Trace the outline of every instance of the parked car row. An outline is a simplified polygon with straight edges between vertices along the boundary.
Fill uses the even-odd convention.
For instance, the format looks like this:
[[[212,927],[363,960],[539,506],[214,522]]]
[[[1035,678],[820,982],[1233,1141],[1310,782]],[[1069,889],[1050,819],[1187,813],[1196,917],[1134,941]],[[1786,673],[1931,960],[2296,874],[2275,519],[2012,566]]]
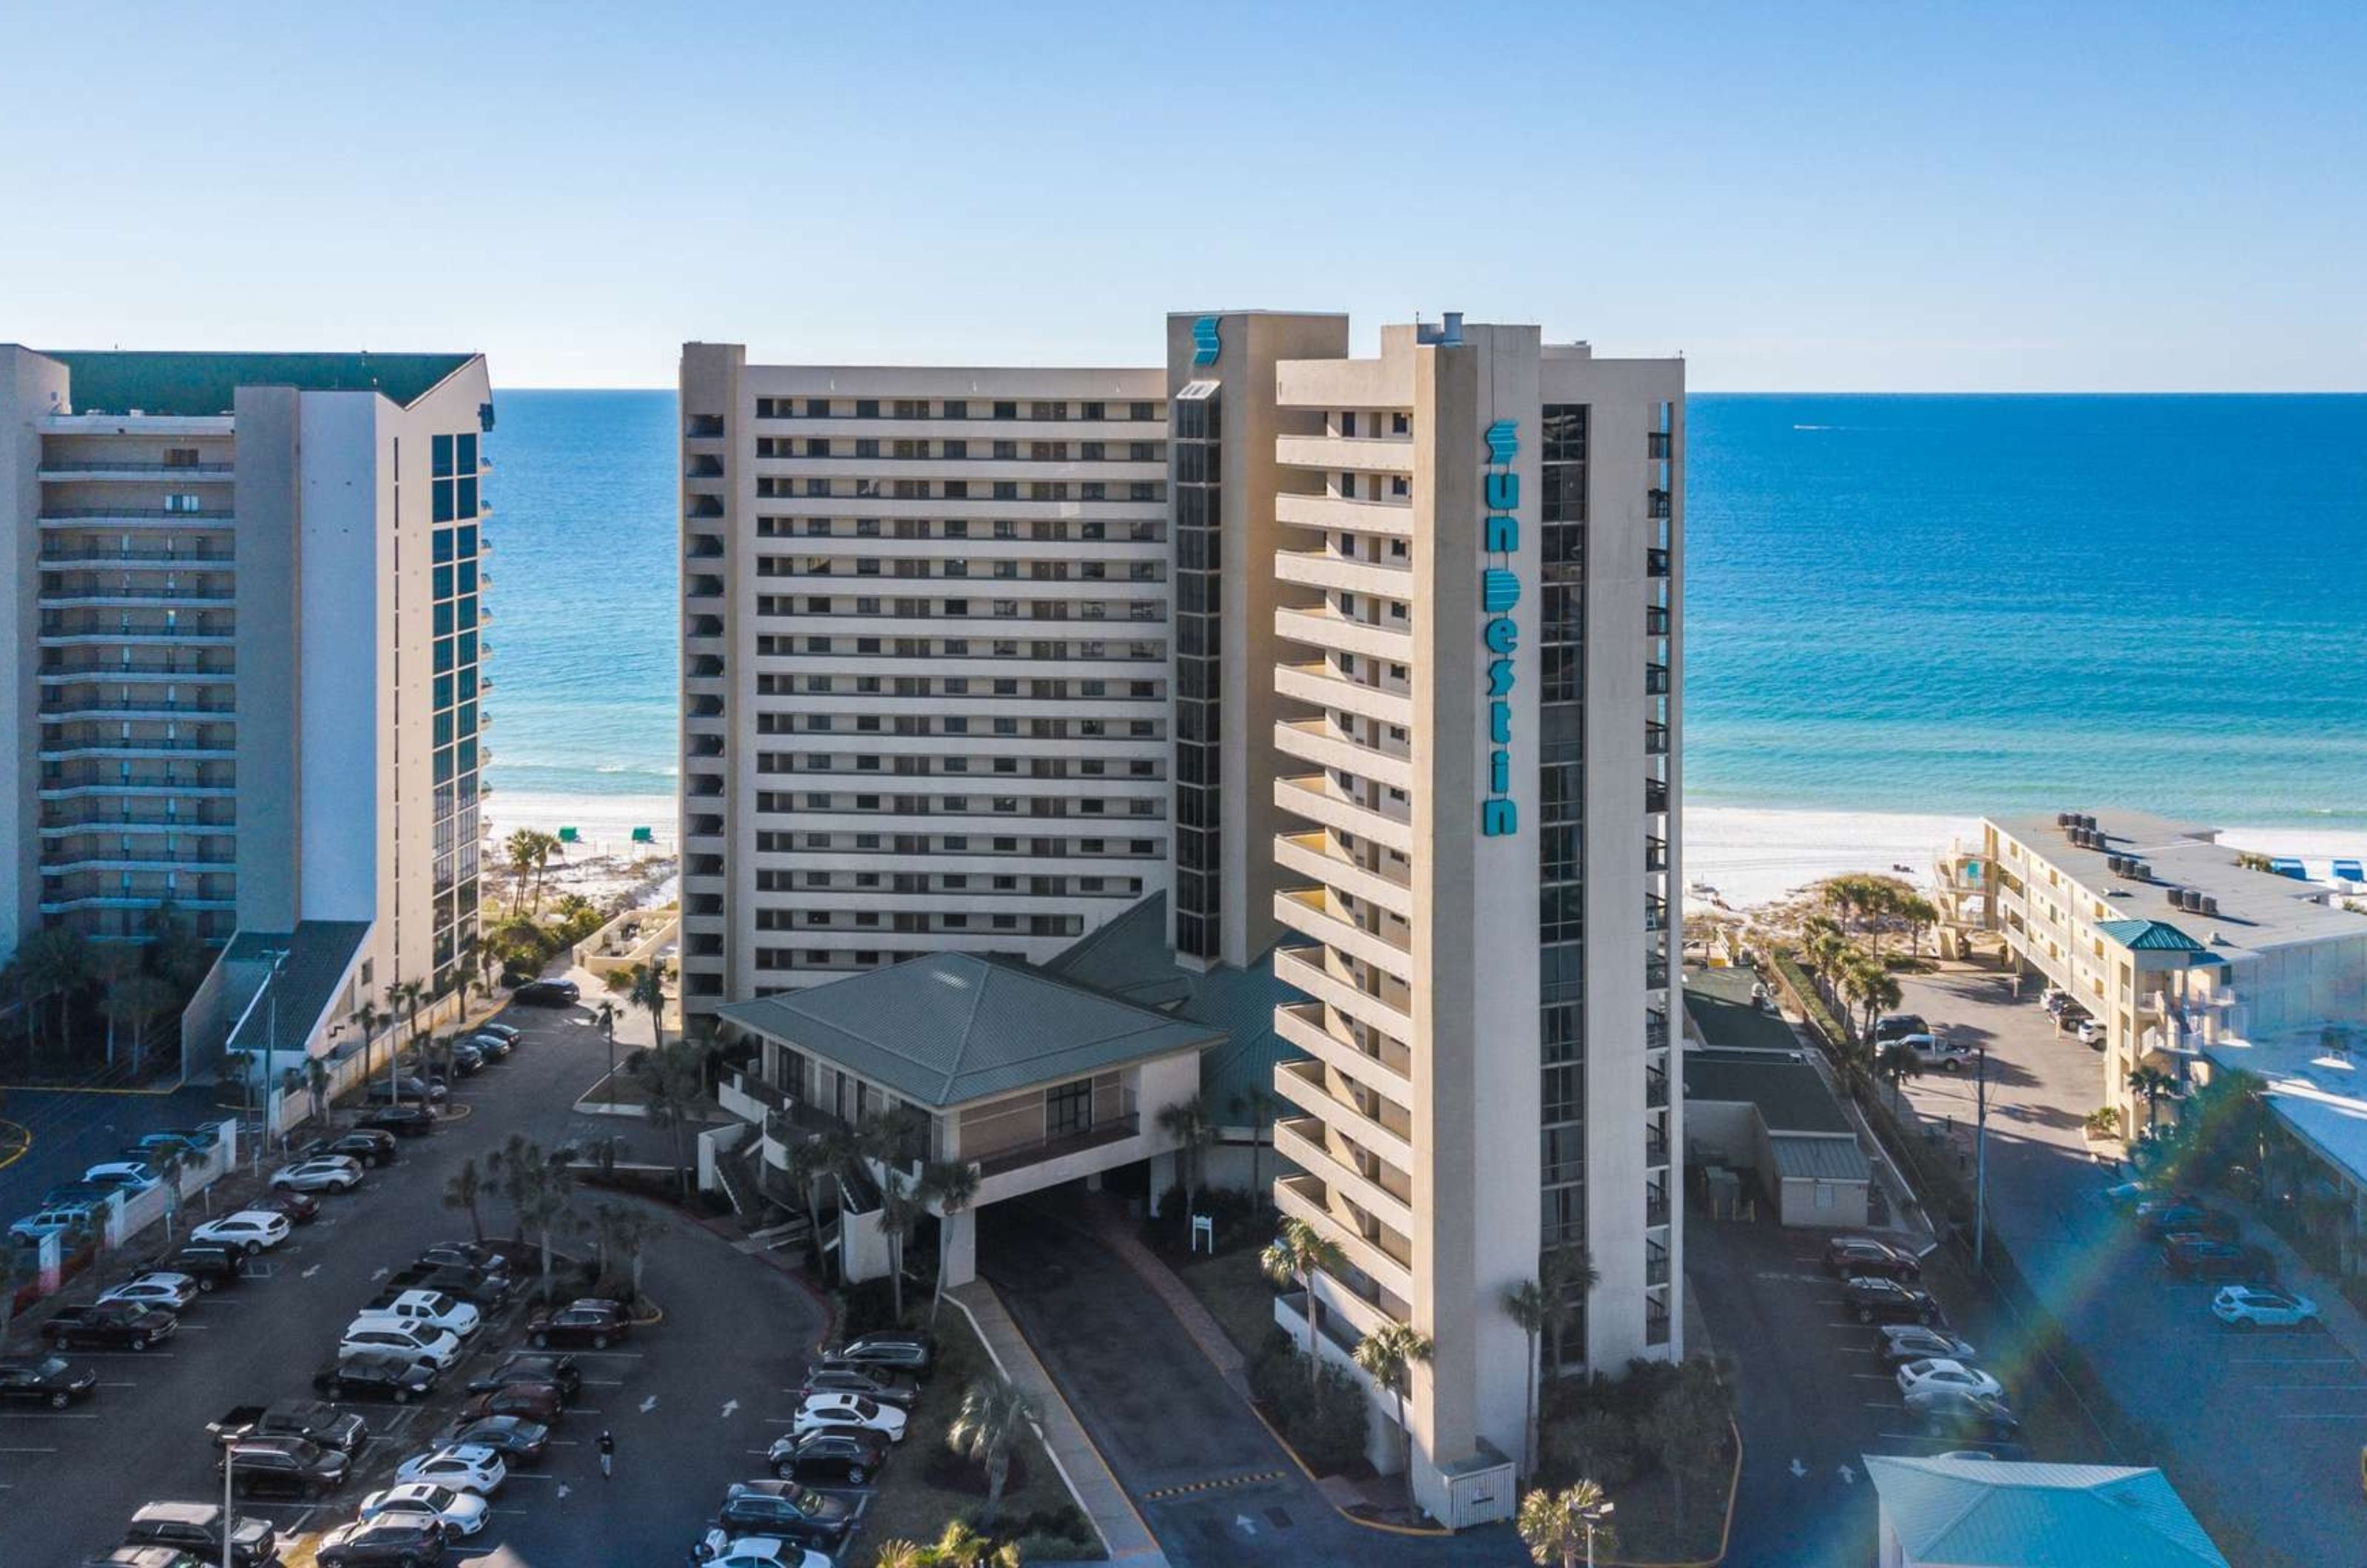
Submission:
[[[99,1225],[104,1206],[119,1192],[130,1199],[162,1185],[168,1151],[187,1156],[209,1153],[220,1141],[219,1128],[193,1127],[146,1134],[121,1150],[121,1158],[90,1166],[77,1181],[58,1184],[48,1190],[31,1213],[12,1223],[7,1234],[17,1242],[36,1242],[51,1234],[70,1235]]]
[[[2001,1381],[1980,1366],[1975,1346],[1943,1328],[1921,1322],[1886,1324],[1878,1329],[1874,1350],[1890,1370],[1907,1410],[1935,1438],[2001,1443],[2015,1438],[2022,1428]]]

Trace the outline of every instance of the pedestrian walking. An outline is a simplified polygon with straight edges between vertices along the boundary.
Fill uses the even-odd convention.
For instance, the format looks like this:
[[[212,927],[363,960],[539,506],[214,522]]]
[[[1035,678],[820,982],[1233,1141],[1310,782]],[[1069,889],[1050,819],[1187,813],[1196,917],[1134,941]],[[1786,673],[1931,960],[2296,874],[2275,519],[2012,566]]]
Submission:
[[[600,1467],[604,1479],[612,1477],[615,1449],[615,1440],[610,1430],[603,1429],[599,1434],[596,1444]]]

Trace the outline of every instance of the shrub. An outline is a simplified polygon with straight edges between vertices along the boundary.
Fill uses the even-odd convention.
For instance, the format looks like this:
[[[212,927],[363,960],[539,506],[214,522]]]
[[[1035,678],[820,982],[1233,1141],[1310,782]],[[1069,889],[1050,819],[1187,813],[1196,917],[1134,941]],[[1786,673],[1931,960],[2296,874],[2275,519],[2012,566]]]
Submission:
[[[1637,1472],[1636,1436],[1632,1422],[1610,1409],[1592,1408],[1546,1427],[1541,1440],[1545,1470],[1563,1483],[1590,1478],[1607,1489],[1614,1489],[1631,1480]]]
[[[1078,1541],[1065,1536],[1036,1534],[1017,1536],[1013,1542],[1022,1563],[1089,1561],[1103,1561],[1104,1552],[1097,1540]]]
[[[1319,1473],[1334,1473],[1349,1469],[1365,1458],[1369,1422],[1368,1402],[1361,1382],[1344,1369],[1327,1361],[1321,1364],[1310,1387],[1307,1358],[1280,1329],[1252,1361],[1249,1374],[1251,1393],[1302,1460]]]
[[[892,1282],[884,1277],[843,1286],[840,1331],[844,1338],[852,1339],[871,1332],[900,1326],[895,1315]]]

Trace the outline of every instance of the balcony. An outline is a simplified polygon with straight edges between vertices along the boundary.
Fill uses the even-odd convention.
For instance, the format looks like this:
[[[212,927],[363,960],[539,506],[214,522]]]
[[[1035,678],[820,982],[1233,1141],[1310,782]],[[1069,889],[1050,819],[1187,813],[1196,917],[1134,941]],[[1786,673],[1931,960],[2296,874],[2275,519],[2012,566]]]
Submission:
[[[79,545],[64,544],[44,547],[38,559],[42,570],[128,567],[137,570],[160,569],[208,569],[230,566],[235,561],[235,551],[226,547],[182,550],[162,549],[138,550],[119,547],[103,549],[86,541]]]
[[[1277,635],[1293,642],[1324,649],[1353,653],[1401,665],[1412,663],[1415,643],[1410,632],[1345,616],[1327,606],[1319,608],[1276,607],[1274,626]]]
[[[195,511],[140,508],[117,505],[107,507],[43,507],[39,518],[44,529],[88,525],[94,522],[144,528],[167,527],[226,529],[235,524],[235,513],[226,510]]]
[[[1340,906],[1336,897],[1326,889],[1278,890],[1273,897],[1274,917],[1285,926],[1351,958],[1361,960],[1410,983],[1413,962],[1409,947],[1378,929],[1369,929]]]
[[[1410,788],[1413,783],[1410,757],[1384,751],[1342,735],[1327,719],[1277,720],[1274,741],[1279,752],[1320,768],[1333,769],[1400,789]]]
[[[1375,534],[1410,538],[1415,525],[1410,500],[1401,502],[1355,500],[1322,494],[1297,494],[1284,492],[1274,497],[1275,516],[1280,524],[1331,531]]]
[[[1004,1146],[975,1162],[982,1179],[1136,1137],[1142,1131],[1139,1113],[1128,1113],[1095,1122],[1091,1128],[1070,1133],[1048,1135],[1026,1143]]]
[[[1274,782],[1274,802],[1279,807],[1301,818],[1336,829],[1350,835],[1410,855],[1414,849],[1411,822],[1342,797],[1334,792],[1326,774],[1294,777],[1278,777]]]
[[[1392,692],[1344,677],[1328,661],[1281,665],[1274,672],[1276,694],[1293,700],[1371,718],[1400,727],[1410,727],[1413,718],[1410,694]]]
[[[1346,1196],[1359,1207],[1400,1234],[1409,1235],[1415,1229],[1411,1206],[1332,1150],[1321,1116],[1277,1119],[1272,1126],[1275,1154],[1323,1180],[1328,1190]]]
[[[1274,575],[1277,580],[1316,589],[1352,592],[1386,599],[1410,600],[1413,592],[1412,576],[1409,564],[1359,560],[1326,549],[1302,550],[1282,549],[1274,556]]]
[[[1410,1299],[1414,1291],[1409,1264],[1391,1254],[1379,1239],[1368,1239],[1354,1223],[1332,1211],[1328,1191],[1319,1179],[1309,1175],[1289,1175],[1278,1179],[1274,1190],[1275,1201],[1284,1213],[1315,1226],[1319,1233],[1336,1243],[1349,1260],[1382,1288],[1401,1299]]]
[[[1400,876],[1389,870],[1366,868],[1342,852],[1331,833],[1319,831],[1277,836],[1274,841],[1275,863],[1410,918],[1413,914],[1411,889]]]
[[[1414,467],[1414,444],[1410,435],[1376,438],[1325,435],[1281,435],[1275,439],[1275,461],[1284,466],[1326,471],[1381,472],[1411,476]]]
[[[43,683],[81,682],[114,684],[126,677],[164,677],[175,682],[224,682],[235,680],[235,668],[229,664],[195,666],[163,660],[99,661],[87,660],[42,665],[37,675]]]
[[[1413,1033],[1410,1015],[1387,1001],[1329,973],[1323,966],[1320,949],[1288,948],[1276,952],[1276,976],[1319,1001],[1286,1004],[1276,1017],[1278,1030],[1295,1013],[1303,1028],[1293,1032],[1295,1040],[1308,1032],[1322,1036],[1342,1050],[1354,1051],[1392,1075],[1393,1081],[1367,1085],[1401,1100],[1407,1093],[1402,1080],[1411,1063],[1404,1043]],[[1383,1055],[1376,1057],[1353,1042],[1330,1035],[1322,1009],[1328,1006],[1376,1037]]]
[[[42,462],[39,476],[44,482],[94,480],[142,480],[157,479],[222,481],[234,479],[235,466],[230,462],[183,464],[128,461],[101,457],[84,458],[67,457]]]
[[[1415,1164],[1409,1134],[1396,1132],[1347,1101],[1332,1095],[1326,1086],[1324,1062],[1286,1060],[1277,1064],[1274,1088],[1284,1098],[1311,1115],[1340,1128],[1350,1138],[1399,1171],[1410,1171]]]
[[[1648,1196],[1646,1203],[1646,1224],[1648,1228],[1667,1225],[1670,1220],[1670,1201],[1666,1196]]]

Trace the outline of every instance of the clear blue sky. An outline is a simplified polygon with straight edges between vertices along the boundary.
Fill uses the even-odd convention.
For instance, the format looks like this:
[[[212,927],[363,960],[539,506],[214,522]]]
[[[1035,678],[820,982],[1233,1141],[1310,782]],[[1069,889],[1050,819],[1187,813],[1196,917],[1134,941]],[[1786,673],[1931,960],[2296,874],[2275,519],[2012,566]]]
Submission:
[[[1378,321],[1455,309],[1625,352],[1685,352],[1700,389],[2353,389],[2367,387],[2367,7],[2356,4],[1713,5],[891,5],[111,6],[0,2],[0,337],[46,346],[481,348],[501,385],[668,385],[684,338],[737,339],[769,359],[1135,363],[1156,357],[1162,311],[1219,305],[1349,310],[1365,344]]]

